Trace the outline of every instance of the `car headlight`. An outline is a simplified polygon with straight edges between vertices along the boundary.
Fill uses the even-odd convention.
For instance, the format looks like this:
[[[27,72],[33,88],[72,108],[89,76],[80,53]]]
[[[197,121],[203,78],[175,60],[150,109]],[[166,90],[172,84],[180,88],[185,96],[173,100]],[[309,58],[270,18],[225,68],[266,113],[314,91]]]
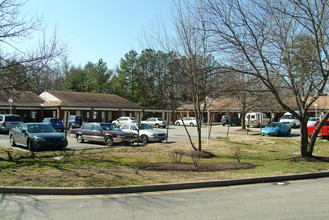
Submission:
[[[36,136],[34,136],[35,141],[38,142],[44,142],[47,141],[43,138]]]

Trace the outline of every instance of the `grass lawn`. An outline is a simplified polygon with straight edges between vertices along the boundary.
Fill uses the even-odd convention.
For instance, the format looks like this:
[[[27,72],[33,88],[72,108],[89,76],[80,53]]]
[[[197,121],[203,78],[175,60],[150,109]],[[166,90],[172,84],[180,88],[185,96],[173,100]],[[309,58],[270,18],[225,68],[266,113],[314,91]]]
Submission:
[[[198,181],[232,179],[306,173],[329,170],[329,162],[309,162],[301,161],[295,162],[288,159],[300,156],[299,143],[299,138],[271,137],[264,137],[256,135],[245,135],[211,140],[208,146],[207,141],[203,141],[203,150],[211,153],[216,156],[209,159],[203,158],[198,161],[201,165],[208,163],[238,162],[235,154],[239,148],[241,163],[248,163],[256,165],[254,168],[233,170],[204,172],[196,171],[159,171],[139,169],[135,167],[147,164],[168,163],[174,163],[169,155],[176,150],[187,152],[193,151],[188,142],[168,143],[155,143],[142,146],[120,146],[99,149],[58,152],[37,152],[33,153],[23,150],[4,147],[0,147],[0,186],[28,186],[51,187],[108,187],[132,185],[167,183]],[[329,142],[324,140],[317,140],[314,152],[315,156],[329,156]],[[193,163],[192,158],[188,156],[182,156],[182,163]]]

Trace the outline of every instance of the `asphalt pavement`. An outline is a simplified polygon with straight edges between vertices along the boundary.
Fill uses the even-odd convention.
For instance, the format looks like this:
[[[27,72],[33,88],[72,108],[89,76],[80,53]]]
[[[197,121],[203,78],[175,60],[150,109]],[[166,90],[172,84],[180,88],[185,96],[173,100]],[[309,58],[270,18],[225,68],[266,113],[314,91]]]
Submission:
[[[124,194],[94,195],[68,195],[64,196],[52,195],[0,195],[0,219],[6,220],[19,219],[23,220],[38,219],[45,219],[49,220],[56,219],[66,220],[85,219],[95,219],[99,220],[106,219],[162,220],[163,219],[167,220],[186,219],[192,220],[197,219],[225,219],[229,220],[252,219],[297,219],[301,220],[306,219],[329,219],[329,192],[328,190],[329,178],[318,179],[243,185],[223,187],[214,187],[198,189],[181,190]]]
[[[229,126],[214,125],[216,126],[209,127],[210,138],[222,137],[231,136],[244,135],[248,135],[247,132],[238,131],[242,128],[238,126],[233,126],[227,127]],[[168,132],[168,142],[174,142],[189,141],[186,130],[185,130],[184,126],[170,126],[169,129],[165,128],[158,128],[158,130]],[[67,150],[77,150],[95,148],[103,148],[107,146],[102,143],[77,143],[76,139],[70,136],[69,132],[67,135],[68,145]],[[8,134],[0,134],[0,146],[10,147],[9,137]],[[186,128],[190,135],[193,140],[197,140],[198,136],[196,127],[186,127]],[[203,139],[207,139],[208,135],[208,127],[205,125],[203,125],[201,131],[201,135]],[[296,129],[292,129],[292,132],[290,138],[300,137],[300,132],[298,128]],[[260,128],[250,128],[251,132],[248,132],[249,135],[259,135]],[[16,148],[24,150],[26,148],[18,147]]]

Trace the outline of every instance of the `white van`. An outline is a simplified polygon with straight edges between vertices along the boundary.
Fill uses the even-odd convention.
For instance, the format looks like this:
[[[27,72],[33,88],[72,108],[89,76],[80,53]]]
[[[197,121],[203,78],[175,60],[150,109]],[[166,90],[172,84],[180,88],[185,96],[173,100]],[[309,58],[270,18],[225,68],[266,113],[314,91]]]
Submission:
[[[254,112],[250,113],[247,113],[245,119],[245,123],[247,127],[253,126],[254,127],[262,127],[266,125],[270,122],[270,118],[267,117],[265,113],[259,112]]]
[[[288,112],[286,112],[280,120],[281,123],[284,123],[288,125],[293,128],[300,127],[300,122],[295,116]]]

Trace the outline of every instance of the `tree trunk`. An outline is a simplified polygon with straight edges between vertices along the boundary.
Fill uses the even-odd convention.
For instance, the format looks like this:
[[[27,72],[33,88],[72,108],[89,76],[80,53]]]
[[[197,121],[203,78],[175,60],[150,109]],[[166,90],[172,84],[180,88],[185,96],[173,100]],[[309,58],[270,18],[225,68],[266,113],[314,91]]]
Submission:
[[[242,127],[240,128],[245,129],[246,129],[245,118],[246,113],[244,112],[241,113],[241,119],[240,117],[241,121],[241,125]]]
[[[307,121],[303,121],[299,122],[301,123],[300,128],[301,136],[300,149],[302,158],[303,157],[311,157],[313,151],[309,152],[308,149],[308,138],[307,125]]]
[[[198,137],[198,151],[201,151],[202,149],[202,144],[201,129],[201,120],[200,123],[197,123],[197,127]]]

